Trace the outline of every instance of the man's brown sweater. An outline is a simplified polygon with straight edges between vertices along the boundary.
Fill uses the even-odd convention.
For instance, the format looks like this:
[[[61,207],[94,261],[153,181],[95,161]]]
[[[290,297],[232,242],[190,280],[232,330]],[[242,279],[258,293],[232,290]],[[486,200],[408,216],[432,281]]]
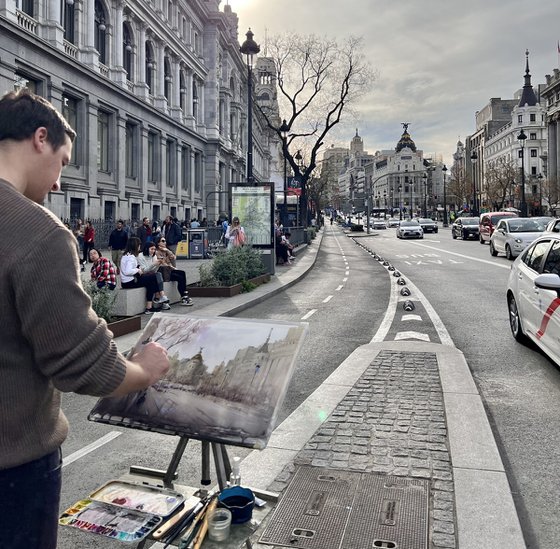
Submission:
[[[126,369],[124,356],[120,355],[105,322],[97,317],[91,308],[89,299],[82,288],[79,277],[79,261],[73,236],[51,212],[26,198],[7,182],[0,180],[0,308],[0,469],[10,468],[39,458],[55,450],[67,437],[68,423],[60,408],[60,391],[100,396],[109,395],[123,381]]]

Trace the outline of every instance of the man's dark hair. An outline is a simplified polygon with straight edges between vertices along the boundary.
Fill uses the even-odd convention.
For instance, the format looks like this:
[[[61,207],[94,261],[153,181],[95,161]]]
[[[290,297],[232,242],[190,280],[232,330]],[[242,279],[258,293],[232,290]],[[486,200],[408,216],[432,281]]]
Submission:
[[[43,127],[47,128],[47,140],[55,151],[64,145],[67,135],[73,142],[77,134],[61,114],[55,108],[52,104],[42,97],[34,94],[28,90],[24,89],[16,92],[12,91],[4,95],[0,100],[0,141],[9,139],[17,141],[22,141],[31,137],[38,128]]]

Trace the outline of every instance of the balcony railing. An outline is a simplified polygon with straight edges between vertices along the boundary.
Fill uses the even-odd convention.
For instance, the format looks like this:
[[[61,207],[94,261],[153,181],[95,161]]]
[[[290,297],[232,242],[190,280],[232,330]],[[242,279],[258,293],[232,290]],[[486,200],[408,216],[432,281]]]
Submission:
[[[109,67],[101,63],[99,63],[99,66],[100,72],[103,76],[108,77],[109,77]]]
[[[19,10],[16,10],[17,20],[18,24],[25,29],[33,34],[37,34],[38,22],[34,18],[23,12]]]
[[[64,40],[64,50],[66,54],[76,59],[77,59],[78,47],[66,40]]]

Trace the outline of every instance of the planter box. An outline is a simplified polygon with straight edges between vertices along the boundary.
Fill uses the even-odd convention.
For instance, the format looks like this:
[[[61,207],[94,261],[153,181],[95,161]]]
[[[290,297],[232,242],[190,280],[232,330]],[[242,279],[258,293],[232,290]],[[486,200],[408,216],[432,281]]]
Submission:
[[[232,297],[241,293],[242,291],[242,284],[237,284],[232,286],[210,287],[202,287],[195,284],[188,286],[188,292],[190,297]],[[265,274],[258,277],[248,280],[255,285],[258,286],[270,280],[270,274]]]
[[[137,331],[141,329],[141,316],[134,316],[127,318],[117,320],[108,324],[108,329],[112,332],[114,337],[118,337]]]

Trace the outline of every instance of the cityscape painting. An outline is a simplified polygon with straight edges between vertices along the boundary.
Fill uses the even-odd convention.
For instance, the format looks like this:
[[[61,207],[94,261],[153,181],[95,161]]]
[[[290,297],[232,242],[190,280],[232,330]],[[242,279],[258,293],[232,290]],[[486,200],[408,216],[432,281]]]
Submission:
[[[166,377],[147,389],[120,397],[107,397],[99,400],[89,415],[89,420],[228,444],[261,449],[265,447],[275,425],[275,421],[293,372],[295,359],[307,329],[306,323],[223,318],[202,318],[156,314],[150,320],[130,355],[131,359],[140,347],[150,341],[158,342],[167,349],[171,367]]]

